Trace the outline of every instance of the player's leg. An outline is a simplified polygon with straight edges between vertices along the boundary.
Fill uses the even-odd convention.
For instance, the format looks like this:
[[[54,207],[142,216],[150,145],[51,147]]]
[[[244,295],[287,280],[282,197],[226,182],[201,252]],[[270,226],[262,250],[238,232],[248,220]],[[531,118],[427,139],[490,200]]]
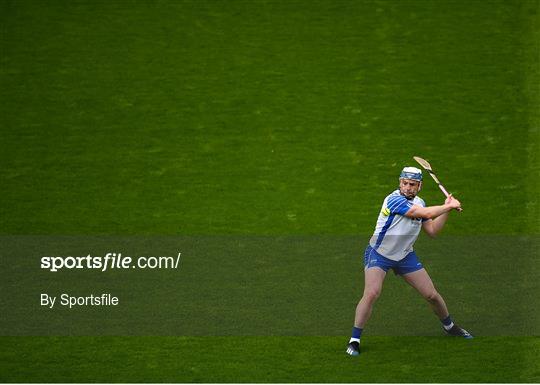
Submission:
[[[467,338],[472,338],[472,335],[464,329],[453,323],[448,311],[447,306],[443,298],[436,289],[429,275],[425,269],[421,268],[422,269],[407,273],[402,275],[405,281],[418,291],[427,301],[430,305],[435,313],[442,322],[444,330],[449,334],[455,336],[459,336]]]
[[[354,356],[359,354],[359,348],[361,335],[365,324],[371,316],[373,305],[380,294],[382,289],[382,286],[386,273],[381,267],[367,267],[365,270],[365,282],[363,295],[356,308],[354,325],[351,338],[347,347],[347,353]]]
[[[405,281],[413,287],[427,300],[434,312],[441,320],[447,318],[449,314],[445,301],[436,289],[429,275],[423,267],[422,269],[402,275]]]
[[[371,316],[373,305],[381,293],[383,283],[386,273],[384,270],[378,267],[372,267],[365,270],[365,282],[363,295],[356,308],[354,326],[358,328],[363,328],[365,324]]]

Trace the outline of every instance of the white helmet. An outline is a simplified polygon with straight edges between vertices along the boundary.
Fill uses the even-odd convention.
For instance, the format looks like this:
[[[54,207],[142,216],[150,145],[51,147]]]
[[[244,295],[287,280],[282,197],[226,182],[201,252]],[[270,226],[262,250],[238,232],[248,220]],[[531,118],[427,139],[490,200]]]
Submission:
[[[400,179],[407,179],[416,180],[421,182],[422,180],[422,171],[419,169],[415,167],[405,167],[401,172],[399,180]]]

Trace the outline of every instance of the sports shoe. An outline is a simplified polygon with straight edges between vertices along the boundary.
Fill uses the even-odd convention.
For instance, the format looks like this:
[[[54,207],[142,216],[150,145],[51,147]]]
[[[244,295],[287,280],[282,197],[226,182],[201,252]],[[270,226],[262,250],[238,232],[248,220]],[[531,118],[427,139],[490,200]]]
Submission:
[[[359,342],[355,341],[351,342],[350,342],[347,347],[346,353],[352,356],[358,356],[360,353],[360,349]]]
[[[455,324],[454,324],[451,329],[447,330],[445,328],[445,330],[448,335],[454,336],[463,337],[467,339],[471,339],[474,338],[469,332]]]

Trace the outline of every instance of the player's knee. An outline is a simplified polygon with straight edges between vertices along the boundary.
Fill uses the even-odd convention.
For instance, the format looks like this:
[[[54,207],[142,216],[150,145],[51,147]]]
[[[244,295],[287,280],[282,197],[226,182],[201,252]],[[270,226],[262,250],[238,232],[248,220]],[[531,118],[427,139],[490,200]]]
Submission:
[[[379,289],[373,288],[369,288],[364,291],[364,298],[369,302],[373,302],[380,296],[381,290]]]
[[[433,291],[428,291],[424,296],[428,302],[437,302],[440,296],[438,292],[435,290],[431,290]]]

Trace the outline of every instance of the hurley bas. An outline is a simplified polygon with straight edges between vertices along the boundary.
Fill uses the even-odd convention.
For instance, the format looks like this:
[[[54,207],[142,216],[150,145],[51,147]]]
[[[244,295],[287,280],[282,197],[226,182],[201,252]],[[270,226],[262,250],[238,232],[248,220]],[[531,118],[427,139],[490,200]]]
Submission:
[[[109,293],[105,293],[98,296],[92,294],[88,296],[72,296],[68,294],[64,293],[60,295],[58,303],[62,306],[68,306],[70,309],[74,307],[81,306],[115,306],[119,304],[119,300],[118,297],[113,296]],[[49,295],[41,292],[41,306],[46,306],[52,309],[55,305],[58,297]]]

